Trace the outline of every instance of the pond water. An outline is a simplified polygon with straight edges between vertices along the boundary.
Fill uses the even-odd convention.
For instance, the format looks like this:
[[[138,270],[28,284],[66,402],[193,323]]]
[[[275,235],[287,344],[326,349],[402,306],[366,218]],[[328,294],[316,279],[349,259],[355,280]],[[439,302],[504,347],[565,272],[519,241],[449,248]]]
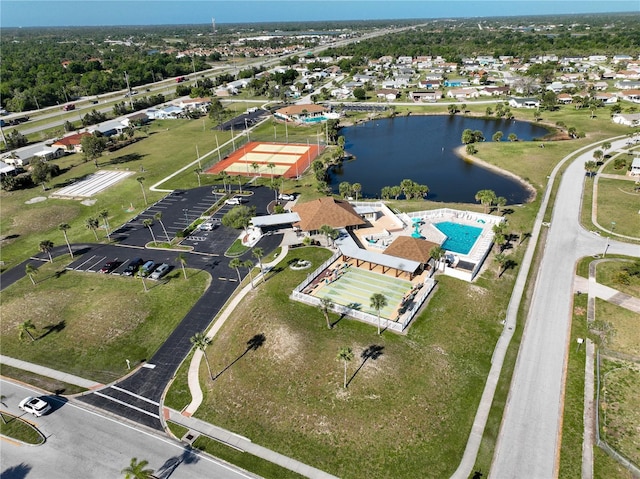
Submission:
[[[363,186],[360,195],[369,198],[379,198],[382,187],[398,185],[405,178],[428,186],[430,190],[427,199],[435,201],[475,203],[475,194],[482,189],[493,189],[497,196],[504,196],[510,204],[526,203],[530,192],[515,180],[465,161],[455,155],[453,150],[461,145],[462,132],[466,129],[481,130],[486,140],[490,142],[494,132],[503,131],[503,141],[507,141],[508,135],[514,132],[519,140],[527,141],[544,137],[549,131],[532,123],[508,120],[469,118],[455,115],[439,115],[435,116],[407,116],[375,120],[341,129],[341,134],[345,136],[345,151],[354,156],[355,160],[346,161],[330,175],[333,191],[337,194],[339,182],[359,183]]]

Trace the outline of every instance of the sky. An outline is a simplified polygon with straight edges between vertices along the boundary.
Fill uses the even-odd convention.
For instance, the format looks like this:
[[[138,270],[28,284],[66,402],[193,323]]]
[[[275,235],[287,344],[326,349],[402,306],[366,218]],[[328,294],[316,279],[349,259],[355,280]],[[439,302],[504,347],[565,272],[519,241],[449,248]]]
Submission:
[[[287,21],[366,20],[386,19],[480,17],[619,12],[640,12],[640,0],[509,0],[344,0],[238,0],[234,1],[218,0],[93,0],[71,1],[49,0],[1,0],[0,5],[0,27],[70,26],[149,25],[176,24],[209,24],[214,17],[217,24]]]

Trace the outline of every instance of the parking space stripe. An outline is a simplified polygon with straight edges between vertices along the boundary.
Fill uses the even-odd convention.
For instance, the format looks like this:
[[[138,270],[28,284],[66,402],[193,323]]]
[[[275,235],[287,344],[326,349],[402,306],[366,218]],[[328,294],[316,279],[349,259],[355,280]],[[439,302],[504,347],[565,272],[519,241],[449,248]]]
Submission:
[[[125,402],[104,394],[98,391],[97,390],[94,394],[117,403],[135,410],[155,418],[160,419],[159,415],[150,412],[132,405]]]

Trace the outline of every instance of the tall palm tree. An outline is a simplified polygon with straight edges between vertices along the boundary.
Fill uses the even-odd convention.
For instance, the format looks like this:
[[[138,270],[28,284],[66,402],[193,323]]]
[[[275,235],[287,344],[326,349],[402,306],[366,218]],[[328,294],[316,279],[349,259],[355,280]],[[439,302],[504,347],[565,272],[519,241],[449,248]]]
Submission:
[[[23,340],[26,334],[30,338],[33,343],[35,340],[35,338],[31,332],[37,329],[31,320],[26,320],[18,325],[19,336],[19,340]]]
[[[156,238],[151,227],[153,224],[153,219],[148,218],[143,221],[143,225],[147,227],[149,229],[154,245],[158,245],[157,244]]]
[[[206,352],[207,346],[211,343],[211,339],[206,336],[203,332],[197,332],[190,338],[190,342],[198,349],[202,351],[205,358],[206,363],[210,378],[213,379],[213,376],[211,371],[210,366]]]
[[[121,473],[124,474],[125,479],[150,479],[155,471],[152,469],[148,469],[148,460],[143,460],[139,461],[135,457],[131,459],[130,465],[122,470]]]
[[[320,305],[327,324],[328,329],[332,329],[332,326],[329,319],[329,310],[334,307],[334,302],[328,297],[323,297],[320,301]]]
[[[229,174],[225,171],[222,171],[220,174],[221,177],[223,182],[223,187],[226,195],[227,189],[227,185],[226,183],[229,178]]]
[[[148,205],[146,194],[145,190],[144,189],[143,183],[146,177],[140,176],[136,178],[136,181],[138,181],[141,187],[142,192],[145,205]]]
[[[504,197],[500,196],[496,198],[495,203],[497,208],[498,214],[500,214],[502,210],[502,208],[506,205],[507,201],[508,200]]]
[[[54,245],[53,241],[47,240],[43,240],[39,243],[39,247],[40,251],[47,254],[51,263],[53,263],[52,254],[51,256],[51,251]]]
[[[430,251],[429,250],[430,257],[434,259],[437,262],[436,269],[439,270],[440,262],[444,256],[445,255],[445,251],[441,246],[437,245],[433,247],[432,247]]]
[[[271,185],[273,185],[274,178],[273,171],[273,169],[277,166],[272,162],[268,162],[266,166],[267,166],[268,169],[269,167],[271,180]]]
[[[380,310],[387,306],[388,302],[386,296],[380,293],[374,293],[370,298],[370,307],[377,311],[378,325],[378,335],[382,334],[381,333],[380,322]]]
[[[93,217],[90,217],[85,220],[85,226],[93,232],[96,240],[98,242],[97,229],[99,227],[99,223],[98,219]]]
[[[362,185],[359,183],[353,183],[351,186],[351,188],[355,195],[355,200],[358,201],[358,196],[362,189]]]
[[[31,281],[34,286],[36,285],[36,281],[35,281],[34,277],[38,272],[37,268],[35,268],[32,264],[28,263],[25,267],[25,272]]]
[[[201,175],[203,171],[202,168],[196,168],[194,171],[197,176],[198,184],[199,188],[201,185]]]
[[[349,347],[341,347],[339,351],[336,360],[342,360],[344,364],[344,378],[343,387],[346,388],[347,386],[347,363],[353,359],[354,355],[352,349]]]
[[[250,282],[252,289],[254,286],[252,274],[252,269],[254,265],[252,261],[248,259],[242,262],[242,266],[248,269],[248,273],[250,278]]]
[[[260,271],[261,273],[263,269],[262,261],[261,263],[261,259],[264,255],[264,251],[263,248],[259,247],[255,247],[252,251],[252,255],[257,259],[259,265]]]
[[[229,267],[233,268],[235,269],[238,276],[238,281],[241,282],[242,280],[239,269],[243,264],[242,260],[238,258],[233,258],[229,263]]]
[[[70,245],[67,234],[67,230],[71,229],[70,228],[70,225],[66,223],[61,223],[58,227],[59,230],[63,232],[64,238],[69,250],[70,255],[73,260],[74,257],[73,252],[70,246]]]
[[[325,235],[327,244],[327,247],[329,247],[329,239],[333,234],[335,230],[334,228],[329,225],[321,225],[320,230],[319,230],[321,234]]]
[[[106,232],[108,238],[110,241],[110,231],[108,219],[109,214],[107,209],[101,211],[98,215],[98,217],[102,219]]]
[[[154,219],[160,223],[168,243],[172,242],[171,241],[168,234],[166,229],[162,220],[162,213],[160,212],[158,212],[154,214]]]
[[[179,262],[181,266],[183,273],[185,279],[187,279],[187,275],[185,267],[187,261],[186,257],[184,253],[179,253],[177,257],[177,259]]]
[[[251,162],[251,168],[255,171],[253,172],[257,174],[260,167],[260,166],[257,162],[253,162],[252,164]]]
[[[483,206],[485,215],[487,213],[487,209],[493,204],[496,199],[495,191],[487,189],[485,189],[477,192],[475,196],[476,201],[479,201]]]
[[[149,291],[147,286],[146,284],[145,277],[141,270],[139,270],[138,273],[138,275],[141,279],[143,285],[143,289],[145,293]]]

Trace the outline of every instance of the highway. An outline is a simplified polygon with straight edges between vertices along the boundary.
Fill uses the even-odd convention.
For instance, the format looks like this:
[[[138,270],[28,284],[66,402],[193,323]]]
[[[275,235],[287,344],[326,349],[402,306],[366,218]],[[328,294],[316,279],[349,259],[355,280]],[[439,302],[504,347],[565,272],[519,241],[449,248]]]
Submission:
[[[549,479],[557,476],[562,422],[565,366],[570,337],[573,297],[573,283],[576,263],[581,257],[604,254],[607,239],[584,230],[579,223],[585,174],[584,163],[592,159],[593,147],[581,154],[568,167],[561,179],[550,225],[517,360],[489,477],[496,479],[506,479],[526,477],[530,479]],[[611,240],[607,253],[640,257],[640,246]],[[612,151],[625,146],[626,140],[612,141]]]
[[[256,478],[254,476],[207,456],[186,448],[178,442],[160,434],[116,420],[98,411],[79,406],[75,400],[46,395],[54,410],[40,419],[20,411],[16,405],[26,396],[44,396],[41,391],[2,379],[0,383],[0,389],[5,405],[2,409],[32,422],[46,438],[46,443],[36,447],[24,445],[3,438],[0,453],[2,467],[0,475],[3,479],[32,477],[36,478],[59,479],[110,478],[122,477],[121,470],[128,466],[133,457],[149,461],[148,468],[155,470],[158,477],[176,479],[187,479],[213,477],[220,479],[237,479]]]

